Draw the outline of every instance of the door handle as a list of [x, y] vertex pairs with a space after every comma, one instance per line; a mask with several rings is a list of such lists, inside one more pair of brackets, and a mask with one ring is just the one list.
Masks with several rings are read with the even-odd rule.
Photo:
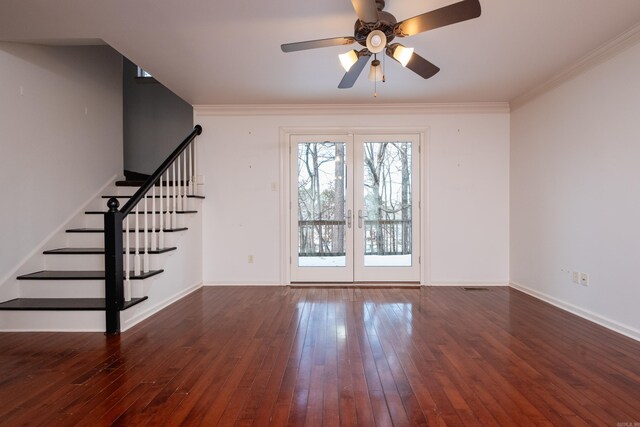
[[358, 227], [361, 228], [362, 228], [363, 217], [362, 210], [358, 210]]
[[351, 228], [352, 224], [352, 211], [349, 209], [347, 212], [347, 227], [350, 228]]

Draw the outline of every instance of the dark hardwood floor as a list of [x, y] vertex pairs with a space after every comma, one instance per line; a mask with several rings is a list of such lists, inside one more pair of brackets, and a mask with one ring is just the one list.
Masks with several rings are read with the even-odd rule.
[[230, 287], [199, 290], [117, 338], [100, 334], [0, 333], [0, 425], [268, 425], [398, 425], [510, 425], [633, 425], [640, 422], [640, 344], [506, 287], [473, 292], [455, 288], [392, 289], [300, 289], [253, 287]]

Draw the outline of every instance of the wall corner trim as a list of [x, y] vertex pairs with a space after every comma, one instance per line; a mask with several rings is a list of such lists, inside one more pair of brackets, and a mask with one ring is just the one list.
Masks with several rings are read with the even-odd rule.
[[194, 105], [194, 114], [198, 116], [252, 116], [295, 115], [299, 116], [312, 115], [343, 115], [347, 114], [378, 115], [433, 114], [476, 114], [509, 113], [510, 109], [508, 102], [471, 102], [469, 103], [424, 103], [402, 104], [381, 104], [377, 105], [365, 104], [262, 104], [240, 105]]
[[521, 94], [513, 99], [509, 104], [512, 111], [516, 110], [536, 98], [546, 93], [588, 70], [604, 62], [640, 41], [640, 24], [636, 24], [615, 38], [595, 49], [555, 75]]

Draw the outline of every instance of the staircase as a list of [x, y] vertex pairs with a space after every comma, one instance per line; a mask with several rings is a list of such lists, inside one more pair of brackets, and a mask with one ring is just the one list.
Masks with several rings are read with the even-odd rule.
[[0, 314], [6, 311], [17, 313], [12, 316], [2, 318], [2, 328], [9, 330], [22, 329], [47, 330], [47, 322], [54, 324], [53, 329], [95, 330], [104, 327], [108, 333], [120, 333], [120, 313], [145, 302], [148, 298], [148, 291], [163, 273], [163, 266], [178, 248], [178, 243], [188, 231], [189, 219], [198, 213], [203, 197], [197, 194], [195, 137], [201, 133], [201, 128], [197, 125], [191, 133], [147, 181], [118, 181], [92, 203], [75, 225], [65, 230], [66, 247], [49, 247], [42, 253], [45, 269], [18, 276], [19, 286], [19, 297], [0, 303]]

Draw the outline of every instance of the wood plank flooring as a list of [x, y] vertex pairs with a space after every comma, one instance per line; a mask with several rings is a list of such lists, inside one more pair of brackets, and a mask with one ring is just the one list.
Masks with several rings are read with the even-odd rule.
[[294, 289], [279, 287], [225, 287], [200, 289], [119, 337], [106, 337], [102, 334], [0, 333], [0, 425], [26, 425], [215, 425], [338, 426], [579, 425], [640, 426], [640, 343], [607, 330], [512, 289], [496, 287], [486, 291], [466, 291], [461, 288], [388, 289]]

